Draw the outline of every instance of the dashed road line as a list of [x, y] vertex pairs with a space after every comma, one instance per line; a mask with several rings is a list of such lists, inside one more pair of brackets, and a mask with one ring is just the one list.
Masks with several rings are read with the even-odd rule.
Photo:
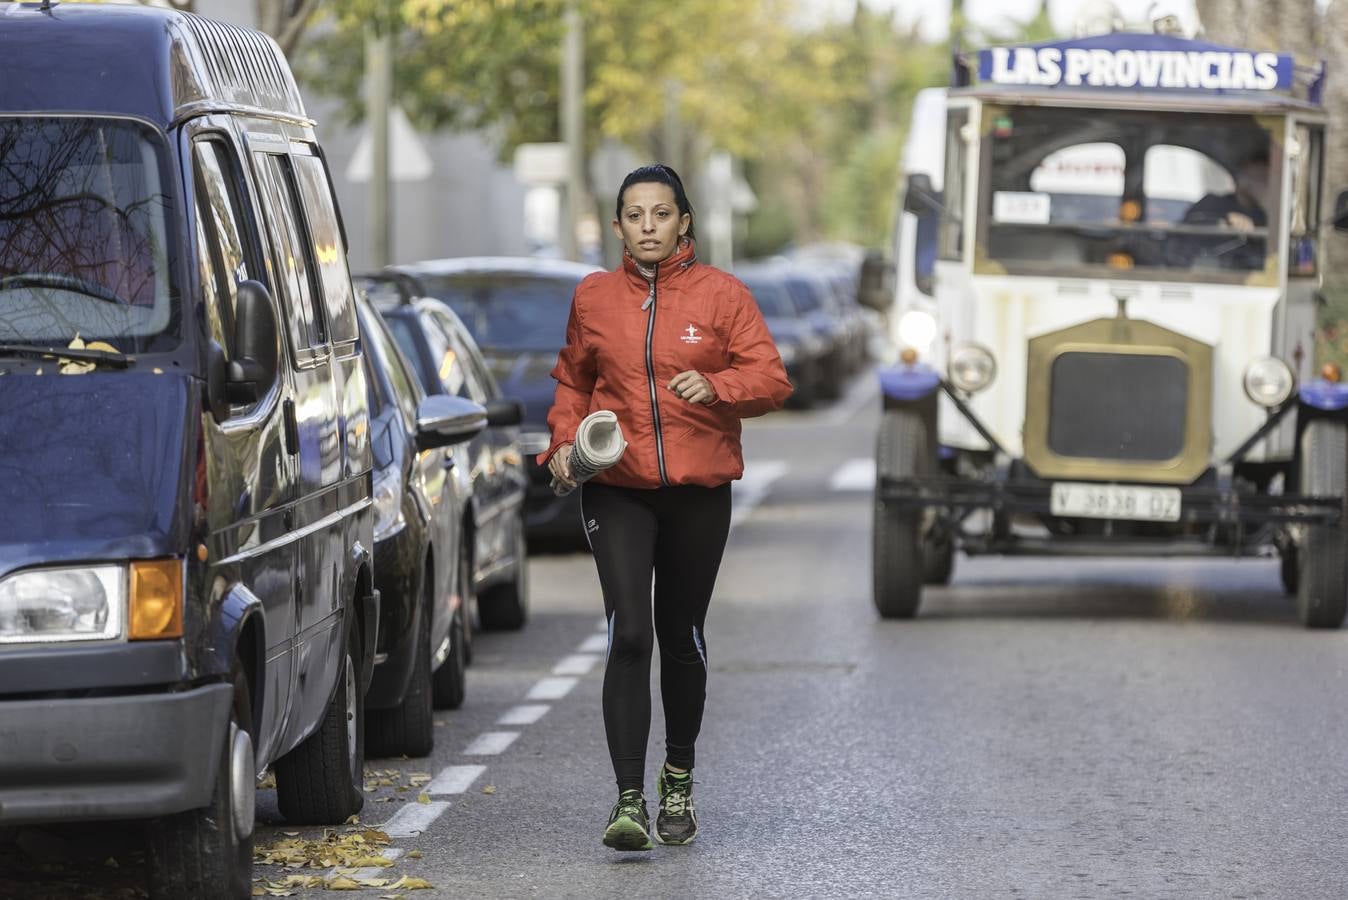
[[526, 696], [525, 700], [536, 701], [550, 701], [562, 699], [574, 688], [578, 680], [576, 677], [550, 677], [542, 679], [534, 685]]
[[553, 669], [554, 675], [587, 675], [599, 661], [599, 657], [591, 654], [574, 654], [563, 658]]
[[848, 461], [836, 470], [830, 479], [830, 489], [834, 491], [851, 492], [859, 492], [870, 491], [874, 488], [876, 479], [876, 463], [874, 458], [856, 458]]
[[474, 739], [463, 752], [467, 756], [496, 755], [502, 753], [519, 737], [519, 732], [485, 732]]
[[462, 794], [487, 770], [485, 765], [455, 765], [446, 767], [426, 786], [425, 791], [428, 795], [435, 796]]
[[450, 805], [448, 801], [432, 801], [426, 804], [416, 803], [409, 803], [400, 808], [392, 817], [379, 828], [390, 837], [413, 837], [424, 833], [438, 817]]
[[607, 651], [607, 638], [606, 633], [589, 637], [577, 648], [577, 652], [582, 653], [603, 653]]
[[501, 725], [518, 726], [534, 724], [542, 718], [549, 710], [550, 706], [543, 704], [525, 704], [514, 707], [509, 710], [498, 719], [497, 724]]

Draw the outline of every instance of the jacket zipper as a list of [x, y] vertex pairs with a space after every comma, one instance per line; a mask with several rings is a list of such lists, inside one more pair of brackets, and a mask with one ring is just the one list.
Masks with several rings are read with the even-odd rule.
[[669, 486], [664, 454], [662, 434], [653, 361], [653, 335], [656, 310], [656, 284], [659, 268], [658, 263], [655, 267], [655, 273], [649, 283], [649, 294], [642, 307], [649, 310], [645, 350], [649, 389], [652, 409], [659, 473], [662, 486]]

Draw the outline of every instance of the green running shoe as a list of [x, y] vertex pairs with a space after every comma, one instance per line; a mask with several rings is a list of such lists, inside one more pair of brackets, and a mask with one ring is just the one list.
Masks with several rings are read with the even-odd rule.
[[660, 802], [656, 825], [656, 837], [662, 843], [672, 845], [684, 845], [692, 842], [697, 835], [698, 830], [692, 797], [693, 780], [691, 771], [679, 774], [671, 772], [663, 766], [657, 782]]
[[619, 851], [634, 851], [651, 850], [653, 846], [649, 832], [649, 820], [643, 793], [637, 789], [630, 789], [622, 792], [612, 811], [603, 838], [603, 845]]

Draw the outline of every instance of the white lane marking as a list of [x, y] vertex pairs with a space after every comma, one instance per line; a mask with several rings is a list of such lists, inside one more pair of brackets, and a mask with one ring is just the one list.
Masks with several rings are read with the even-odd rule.
[[874, 458], [860, 458], [847, 461], [834, 473], [830, 480], [830, 489], [834, 491], [870, 491], [874, 488], [876, 479], [876, 463]]
[[820, 420], [825, 427], [834, 427], [847, 423], [866, 407], [875, 401], [879, 392], [879, 379], [875, 368], [869, 367], [859, 374], [842, 400], [834, 405]]
[[426, 804], [410, 802], [401, 808], [382, 826], [376, 826], [392, 837], [412, 837], [424, 833], [441, 813], [450, 806], [449, 801], [432, 801]]
[[479, 777], [486, 771], [486, 767], [482, 765], [455, 765], [444, 768], [427, 786], [424, 790], [427, 794], [434, 796], [452, 795], [464, 793], [471, 785]]
[[536, 701], [549, 701], [561, 699], [567, 695], [576, 684], [578, 679], [574, 677], [550, 677], [542, 679], [534, 685], [526, 696], [525, 700]]
[[519, 736], [519, 732], [486, 732], [474, 739], [464, 751], [464, 755], [472, 756], [487, 755], [497, 755], [507, 749]]
[[545, 704], [526, 704], [514, 707], [509, 710], [498, 719], [497, 725], [518, 726], [536, 724], [551, 708]]
[[732, 482], [733, 507], [731, 523], [732, 529], [750, 515], [755, 507], [766, 497], [773, 483], [785, 475], [789, 468], [786, 462], [778, 460], [751, 462], [746, 464], [744, 474], [741, 480]]
[[554, 675], [584, 675], [589, 673], [599, 660], [598, 656], [587, 654], [576, 654], [565, 657], [553, 667]]
[[607, 651], [607, 634], [589, 636], [577, 649], [577, 653], [603, 653]]
[[[338, 866], [329, 870], [328, 877], [333, 878], [340, 876], [355, 879], [369, 879], [381, 877], [389, 871], [389, 867], [377, 866], [364, 867], [353, 870]], [[378, 855], [391, 861], [395, 861], [403, 855], [404, 849], [391, 847], [381, 851]]]

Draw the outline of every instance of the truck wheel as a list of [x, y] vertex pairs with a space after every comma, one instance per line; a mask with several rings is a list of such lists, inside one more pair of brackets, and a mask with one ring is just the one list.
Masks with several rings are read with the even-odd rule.
[[363, 805], [364, 729], [364, 692], [359, 688], [362, 645], [358, 622], [352, 622], [347, 647], [338, 671], [338, 684], [318, 729], [276, 763], [277, 803], [282, 814], [291, 824], [340, 824], [359, 812]]
[[515, 556], [517, 561], [513, 576], [508, 582], [494, 586], [483, 592], [479, 599], [479, 615], [483, 630], [520, 630], [528, 619], [528, 580], [527, 547], [523, 529], [519, 529], [515, 543]]
[[416, 656], [407, 689], [402, 701], [398, 706], [388, 709], [369, 710], [365, 730], [368, 755], [378, 757], [400, 756], [425, 757], [432, 751], [434, 742], [434, 729], [431, 699], [431, 605], [434, 593], [432, 572], [426, 572], [423, 596], [420, 628], [415, 650]]
[[[1303, 626], [1314, 628], [1337, 628], [1342, 625], [1348, 604], [1348, 522], [1335, 525], [1311, 525], [1305, 527], [1302, 540], [1295, 553], [1297, 564], [1297, 607]], [[1348, 428], [1343, 423], [1321, 419], [1311, 422], [1303, 432], [1300, 450], [1300, 493], [1311, 496], [1342, 498], [1348, 481]]]
[[[912, 618], [920, 605], [925, 571], [920, 509], [901, 509], [882, 498], [878, 479], [873, 526], [873, 601], [882, 618]], [[884, 412], [877, 443], [877, 471], [881, 477], [909, 477], [927, 474], [932, 468], [927, 424], [921, 416], [912, 410], [892, 409]]]
[[227, 733], [209, 806], [151, 820], [147, 829], [147, 877], [150, 896], [156, 900], [175, 900], [186, 897], [226, 900], [249, 897], [252, 889], [253, 836], [256, 783], [255, 753], [251, 735], [253, 725], [248, 680], [237, 667], [233, 676], [234, 696]]

